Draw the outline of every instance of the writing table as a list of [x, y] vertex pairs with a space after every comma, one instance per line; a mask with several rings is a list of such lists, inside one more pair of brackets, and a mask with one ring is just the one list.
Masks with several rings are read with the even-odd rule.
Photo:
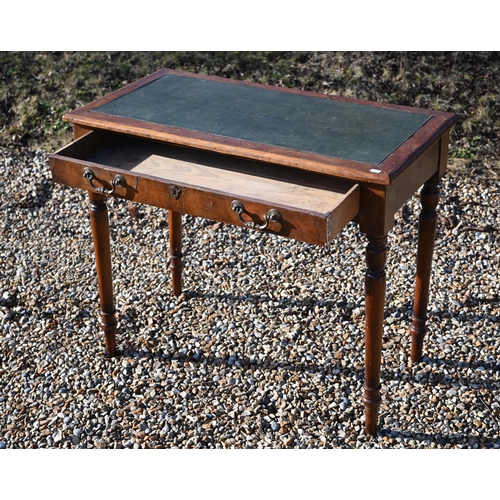
[[104, 332], [107, 356], [115, 355], [117, 322], [113, 294], [109, 232], [106, 198], [111, 196], [167, 209], [169, 218], [170, 253], [173, 293], [179, 296], [182, 288], [182, 239], [181, 214], [203, 217], [320, 245], [330, 243], [348, 222], [355, 221], [367, 237], [365, 287], [365, 381], [363, 391], [367, 433], [375, 435], [381, 396], [380, 378], [386, 277], [386, 240], [394, 222], [394, 213], [423, 185], [421, 196], [422, 208], [419, 220], [415, 298], [410, 333], [412, 337], [411, 361], [420, 361], [425, 333], [431, 265], [436, 229], [439, 180], [446, 170], [449, 133], [457, 118], [455, 114], [351, 99], [163, 69], [63, 116], [73, 124], [75, 141], [49, 157], [53, 177], [56, 182], [88, 191], [101, 307], [101, 324]]

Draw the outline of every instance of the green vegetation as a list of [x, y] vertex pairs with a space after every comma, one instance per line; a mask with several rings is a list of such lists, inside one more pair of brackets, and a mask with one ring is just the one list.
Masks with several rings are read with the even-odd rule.
[[500, 162], [498, 156], [500, 141], [500, 53], [490, 52], [248, 52], [0, 52], [0, 145], [30, 146], [52, 151], [71, 139], [70, 127], [60, 119], [64, 113], [163, 67], [171, 68], [359, 98], [454, 112], [462, 116], [453, 132], [450, 152], [452, 167], [471, 173], [486, 175], [500, 175]]

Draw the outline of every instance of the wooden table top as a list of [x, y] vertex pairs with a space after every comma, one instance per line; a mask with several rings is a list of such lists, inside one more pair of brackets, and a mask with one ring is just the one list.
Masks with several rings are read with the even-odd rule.
[[170, 70], [161, 70], [66, 115], [64, 119], [78, 125], [94, 129], [109, 130], [126, 134], [293, 167], [357, 181], [388, 184], [416, 158], [452, 127], [458, 117], [453, 114], [351, 99]]

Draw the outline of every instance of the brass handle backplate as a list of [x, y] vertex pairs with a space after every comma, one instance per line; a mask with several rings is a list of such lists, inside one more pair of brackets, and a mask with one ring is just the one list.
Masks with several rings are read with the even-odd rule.
[[270, 209], [263, 217], [266, 223], [262, 225], [257, 224], [254, 222], [244, 221], [242, 217], [243, 212], [245, 211], [243, 203], [238, 200], [233, 200], [231, 204], [232, 210], [237, 213], [239, 219], [242, 224], [253, 229], [258, 229], [262, 230], [267, 228], [270, 222], [278, 222], [278, 223], [282, 221], [282, 217], [280, 213], [277, 209]]
[[124, 187], [126, 186], [126, 182], [123, 176], [119, 174], [115, 175], [114, 179], [110, 181], [112, 189], [108, 189], [97, 187], [93, 184], [93, 181], [96, 177], [93, 171], [90, 168], [86, 167], [83, 170], [83, 176], [88, 179], [90, 184], [93, 189], [99, 193], [106, 194], [111, 194], [115, 192], [116, 186]]

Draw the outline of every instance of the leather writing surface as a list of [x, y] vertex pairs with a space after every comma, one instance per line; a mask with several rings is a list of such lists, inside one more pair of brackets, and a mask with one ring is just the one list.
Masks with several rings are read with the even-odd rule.
[[410, 137], [429, 119], [429, 115], [290, 93], [197, 78], [168, 74], [94, 110], [101, 113], [191, 130], [294, 150], [319, 154], [371, 164], [378, 165]]

